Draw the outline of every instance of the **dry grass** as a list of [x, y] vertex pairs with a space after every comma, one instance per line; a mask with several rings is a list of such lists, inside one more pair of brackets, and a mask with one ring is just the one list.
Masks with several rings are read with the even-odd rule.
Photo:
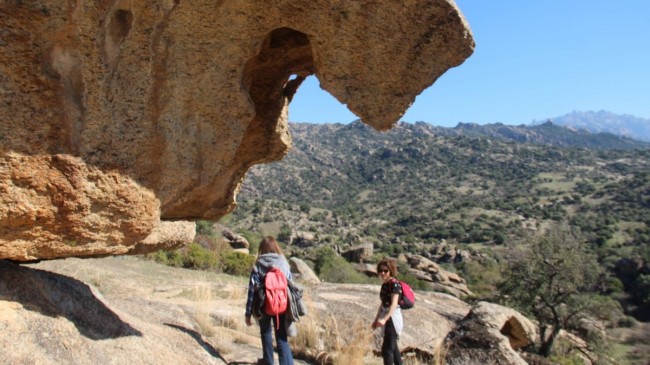
[[296, 357], [324, 365], [364, 365], [364, 360], [371, 352], [372, 348], [373, 334], [368, 323], [358, 319], [338, 319], [332, 316], [321, 313], [309, 299], [304, 298], [309, 314], [298, 323], [298, 335], [290, 340], [292, 349]]
[[228, 292], [229, 293], [227, 299], [231, 301], [240, 301], [245, 304], [247, 294], [248, 286], [246, 285], [243, 286], [239, 286], [230, 287]]
[[213, 346], [220, 354], [225, 355], [230, 354], [234, 351], [235, 337], [229, 334], [221, 333], [212, 344]]
[[243, 316], [237, 317], [230, 315], [215, 315], [214, 317], [217, 328], [218, 327], [230, 329], [236, 331], [242, 331], [245, 325], [243, 321]]
[[216, 333], [210, 314], [210, 308], [213, 300], [212, 289], [209, 284], [196, 284], [193, 289], [193, 297], [196, 302], [194, 310], [194, 319], [199, 329], [199, 333], [204, 336], [211, 337]]
[[433, 365], [445, 365], [446, 363], [446, 359], [449, 352], [449, 345], [450, 344], [442, 342], [435, 350], [434, 355], [434, 360]]
[[[200, 334], [207, 339], [208, 338], [213, 347], [221, 354], [229, 354], [234, 352], [237, 344], [241, 344], [250, 345], [259, 342], [259, 337], [248, 335], [248, 330], [243, 319], [243, 315], [239, 316], [228, 312], [214, 313], [214, 309], [217, 302], [221, 299], [225, 299], [229, 302], [235, 302], [239, 304], [242, 309], [245, 304], [246, 289], [239, 285], [225, 285], [220, 282], [206, 282], [200, 281], [194, 285], [188, 297], [195, 302], [194, 307], [193, 318]], [[217, 291], [213, 290], [216, 286]]]
[[[337, 355], [334, 360], [334, 365], [364, 365], [364, 359], [371, 351], [371, 344], [373, 340], [373, 333], [370, 329], [368, 323], [361, 321], [357, 319], [351, 323], [348, 322], [344, 324], [351, 330], [353, 334], [349, 341], [342, 344], [338, 350]], [[337, 342], [342, 343], [340, 337]]]
[[303, 352], [305, 353], [321, 351], [322, 346], [320, 336], [320, 328], [317, 319], [318, 313], [313, 302], [307, 298], [303, 298], [304, 302], [307, 307], [309, 315], [302, 318], [300, 322], [297, 323], [298, 333], [296, 337], [289, 338], [292, 349], [296, 352]]

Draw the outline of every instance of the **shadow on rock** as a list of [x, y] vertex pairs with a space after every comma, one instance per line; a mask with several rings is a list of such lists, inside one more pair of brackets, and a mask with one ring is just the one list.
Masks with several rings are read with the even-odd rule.
[[64, 317], [74, 324], [80, 333], [89, 339], [100, 340], [129, 336], [142, 336], [140, 332], [124, 322], [99, 299], [95, 295], [89, 286], [73, 278], [42, 270], [23, 267], [5, 260], [0, 260], [0, 300], [18, 302], [27, 310], [36, 311], [46, 316], [53, 317]]
[[216, 349], [208, 343], [204, 341], [202, 337], [197, 331], [191, 330], [179, 325], [167, 323], [164, 323], [166, 326], [174, 328], [183, 332], [189, 335], [202, 347], [212, 356], [220, 359], [226, 363], [228, 363], [226, 359], [224, 359]]

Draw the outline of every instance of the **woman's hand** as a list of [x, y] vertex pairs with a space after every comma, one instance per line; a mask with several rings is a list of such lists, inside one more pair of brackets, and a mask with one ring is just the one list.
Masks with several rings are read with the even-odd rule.
[[385, 319], [378, 319], [374, 321], [372, 325], [372, 328], [375, 329], [379, 327], [381, 327], [385, 325], [386, 321]]
[[247, 316], [245, 317], [245, 321], [247, 325], [247, 326], [251, 326], [252, 324], [251, 316]]

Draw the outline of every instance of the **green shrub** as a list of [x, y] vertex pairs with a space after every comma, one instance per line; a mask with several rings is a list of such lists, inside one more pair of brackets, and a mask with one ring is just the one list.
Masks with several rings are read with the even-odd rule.
[[341, 261], [329, 263], [320, 269], [321, 273], [320, 278], [324, 281], [334, 283], [348, 283], [363, 284], [371, 282], [369, 278], [355, 270], [348, 262], [341, 258]]
[[242, 253], [234, 251], [226, 251], [221, 254], [223, 269], [224, 272], [231, 275], [242, 276], [248, 276], [256, 260], [255, 256]]
[[344, 259], [336, 254], [330, 247], [324, 247], [317, 250], [315, 264], [315, 270], [321, 280], [334, 283], [358, 283], [356, 284], [376, 282], [363, 274], [355, 270], [353, 266]]
[[179, 250], [169, 251], [161, 250], [154, 253], [148, 255], [148, 258], [152, 259], [157, 262], [168, 266], [179, 267], [183, 267], [183, 259], [181, 254]]
[[619, 327], [628, 328], [632, 328], [636, 323], [636, 319], [635, 321], [634, 317], [629, 316], [625, 316], [621, 318], [617, 324]]
[[280, 227], [280, 231], [277, 236], [277, 241], [280, 243], [289, 244], [292, 235], [292, 231], [291, 227], [286, 224], [284, 224]]
[[147, 254], [146, 257], [164, 265], [168, 265], [168, 260], [167, 251], [161, 250], [160, 250], [153, 253]]
[[457, 266], [461, 276], [466, 279], [469, 289], [479, 297], [484, 298], [490, 297], [496, 289], [498, 283], [502, 282], [501, 268], [496, 261], [486, 260], [483, 262], [469, 261], [463, 262]]
[[195, 222], [196, 226], [196, 233], [199, 234], [211, 235], [215, 235], [214, 226], [214, 222], [208, 221], [200, 220]]
[[183, 255], [182, 266], [186, 268], [199, 269], [216, 269], [218, 266], [218, 256], [216, 252], [207, 249], [196, 243], [192, 243], [187, 246], [185, 254]]
[[578, 354], [572, 353], [564, 355], [552, 355], [550, 358], [551, 361], [560, 365], [585, 365], [585, 362]]
[[336, 252], [329, 247], [322, 247], [317, 249], [315, 253], [316, 258], [314, 262], [315, 266], [315, 271], [317, 275], [321, 276], [321, 269], [330, 263], [335, 261], [337, 256]]
[[252, 255], [253, 255], [257, 254], [258, 250], [259, 244], [263, 238], [262, 234], [247, 230], [243, 230], [239, 233], [249, 242], [249, 250]]
[[428, 291], [432, 291], [432, 286], [425, 281], [418, 279], [412, 274], [408, 272], [405, 272], [398, 275], [398, 279], [407, 283], [412, 289], [417, 290]]

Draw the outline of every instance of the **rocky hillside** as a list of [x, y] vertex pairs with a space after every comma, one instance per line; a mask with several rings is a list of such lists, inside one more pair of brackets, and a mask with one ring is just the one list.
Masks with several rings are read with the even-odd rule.
[[545, 122], [530, 126], [521, 125], [517, 126], [501, 124], [501, 123], [481, 125], [470, 123], [460, 123], [454, 128], [432, 127], [436, 134], [448, 136], [458, 136], [494, 138], [513, 142], [540, 144], [562, 147], [579, 147], [604, 150], [617, 149], [627, 150], [632, 149], [649, 149], [650, 145], [647, 140], [643, 143], [642, 135], [628, 133], [607, 129], [601, 129], [597, 130], [581, 128], [570, 123], [562, 124], [554, 120], [549, 120]]
[[512, 241], [547, 221], [569, 220], [589, 233], [592, 241], [605, 242], [622, 247], [649, 243], [650, 217], [647, 207], [647, 193], [650, 188], [650, 149], [625, 151], [619, 150], [600, 151], [582, 148], [567, 148], [510, 142], [494, 138], [438, 135], [430, 126], [422, 124], [402, 124], [387, 133], [377, 133], [359, 122], [346, 125], [291, 124], [294, 147], [283, 161], [254, 167], [247, 176], [239, 196], [240, 205], [232, 217], [243, 226], [285, 219], [294, 230], [312, 231], [324, 239], [329, 236], [343, 244], [358, 242], [363, 237], [379, 244], [429, 242], [444, 239], [464, 243], [501, 244]]

